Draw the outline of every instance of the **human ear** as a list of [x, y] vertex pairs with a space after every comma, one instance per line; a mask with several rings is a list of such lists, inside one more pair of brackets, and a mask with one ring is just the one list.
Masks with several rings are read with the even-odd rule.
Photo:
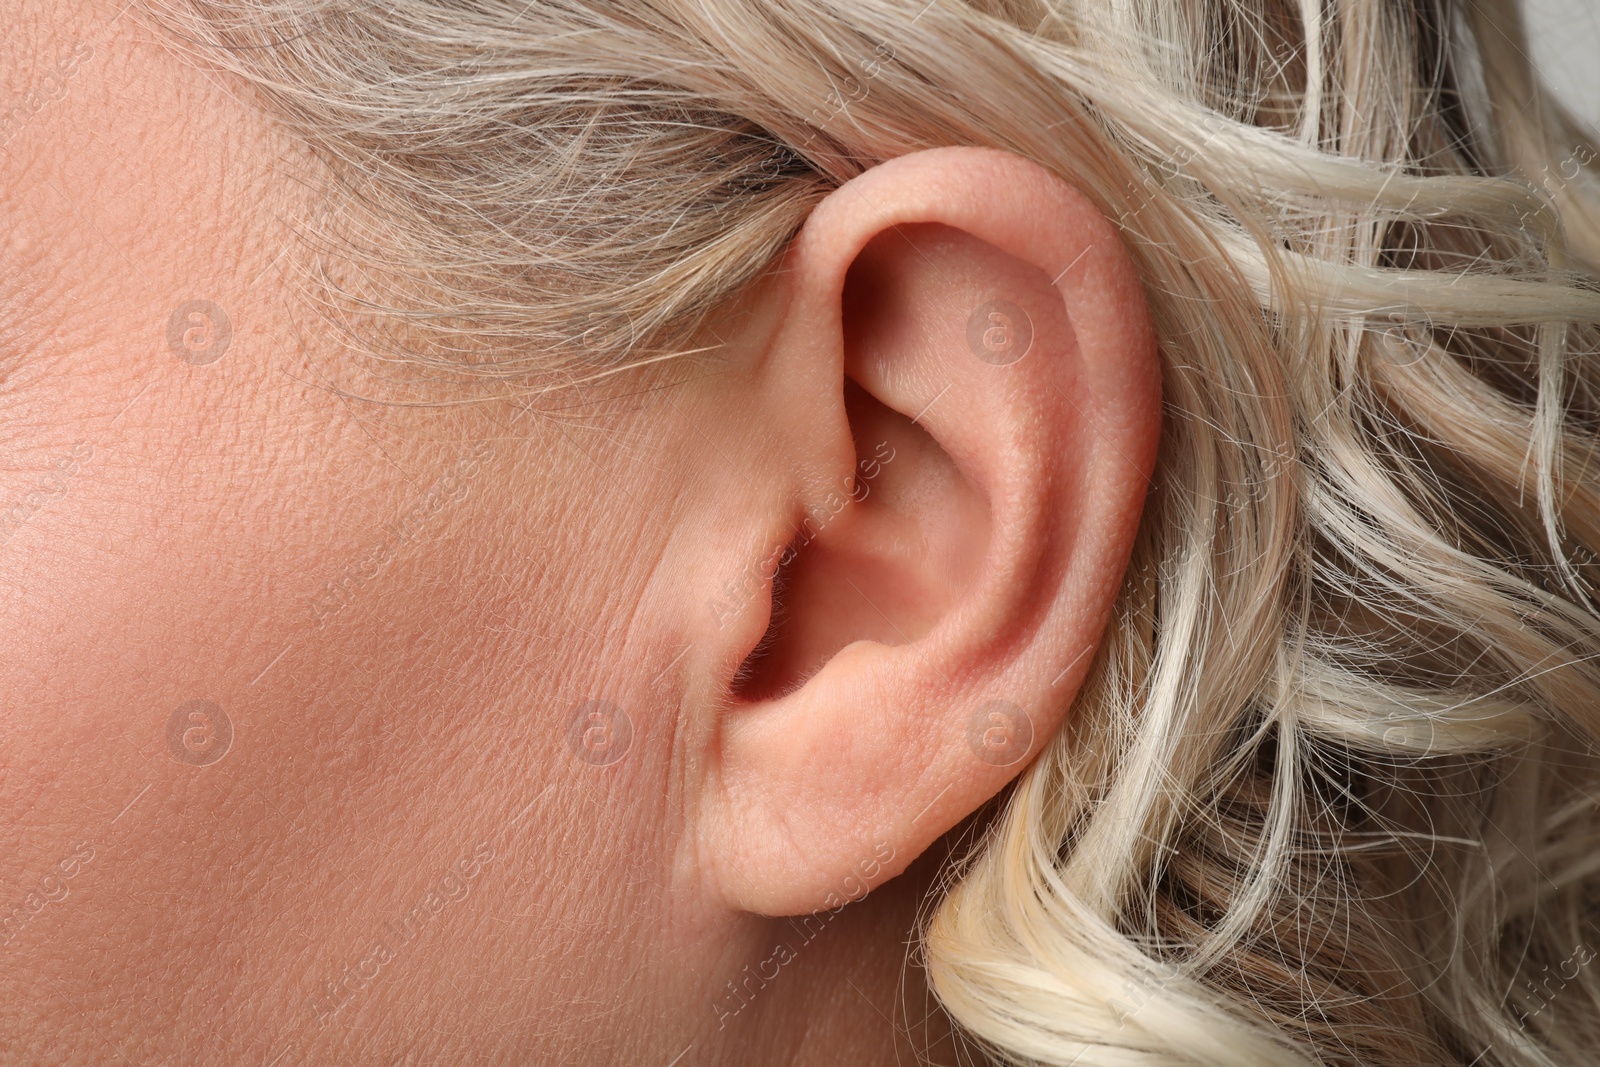
[[1105, 628], [1131, 552], [1160, 432], [1160, 383], [1153, 334], [1139, 278], [1113, 227], [1082, 194], [1031, 161], [989, 149], [945, 147], [896, 158], [838, 188], [816, 207], [781, 263], [783, 310], [762, 359], [764, 419], [773, 436], [751, 481], [793, 487], [770, 497], [772, 544], [730, 566], [776, 576], [760, 593], [730, 607], [708, 639], [727, 644], [719, 715], [711, 730], [698, 826], [702, 864], [727, 904], [763, 914], [797, 914], [836, 907], [898, 873], [929, 845], [1003, 788], [1060, 728]]

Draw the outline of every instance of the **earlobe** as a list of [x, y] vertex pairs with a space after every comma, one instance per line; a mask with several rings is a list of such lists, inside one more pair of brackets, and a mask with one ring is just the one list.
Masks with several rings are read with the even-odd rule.
[[[1032, 162], [990, 149], [937, 149], [893, 160], [840, 188], [819, 205], [786, 257], [788, 305], [766, 358], [773, 396], [822, 412], [811, 435], [791, 435], [766, 476], [798, 487], [786, 519], [797, 533], [783, 554], [773, 615], [730, 628], [747, 656], [766, 622], [760, 654], [729, 680], [726, 709], [715, 726], [699, 832], [709, 873], [730, 905], [767, 914], [797, 914], [829, 907], [849, 885], [869, 889], [902, 870], [933, 841], [997, 793], [1059, 729], [1103, 631], [1129, 557], [1160, 431], [1159, 373], [1148, 315], [1131, 261], [1110, 224], [1077, 192]], [[830, 512], [824, 497], [842, 486], [849, 498]]]

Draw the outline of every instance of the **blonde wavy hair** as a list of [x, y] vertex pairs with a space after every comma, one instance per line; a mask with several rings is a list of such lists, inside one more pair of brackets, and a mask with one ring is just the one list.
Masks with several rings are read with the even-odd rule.
[[929, 145], [983, 145], [1025, 155], [1073, 184], [1119, 225], [1146, 283], [1162, 357], [1167, 423], [1138, 542], [1114, 618], [1072, 715], [929, 903], [919, 950], [942, 1006], [995, 1062], [1062, 1065], [1533, 1064], [1591, 1062], [1600, 1041], [1600, 973], [1589, 967], [1600, 884], [1600, 612], [1593, 585], [1600, 563], [1600, 214], [1593, 135], [1547, 98], [1524, 57], [1518, 12], [1502, 0], [254, 0], [157, 0], [151, 10], [208, 61], [241, 75], [339, 176], [321, 232], [364, 288], [318, 278], [326, 302], [403, 326], [408, 361], [481, 378], [617, 372], [666, 357], [769, 265], [822, 195], [876, 163]]

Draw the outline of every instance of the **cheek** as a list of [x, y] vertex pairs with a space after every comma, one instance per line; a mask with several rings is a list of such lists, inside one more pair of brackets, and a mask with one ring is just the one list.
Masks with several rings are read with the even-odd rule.
[[[246, 210], [271, 183], [250, 168], [245, 121], [212, 86], [153, 50], [77, 72], [71, 108], [51, 107], [29, 136], [75, 148], [23, 170], [0, 158], [0, 179], [30, 211], [10, 251], [31, 249], [27, 305], [0, 334], [26, 358], [0, 398], [0, 628], [0, 714], [7, 773], [0, 781], [0, 883], [23, 885], [81, 840], [95, 848], [62, 899], [21, 930], [7, 960], [45, 961], [65, 1003], [135, 1003], [159, 1057], [182, 1055], [159, 1041], [198, 1031], [224, 1062], [254, 1060], [281, 1035], [319, 1063], [340, 1057], [305, 1005], [385, 942], [395, 953], [351, 1010], [381, 1033], [468, 1019], [507, 1029], [553, 1018], [590, 1020], [593, 1006], [646, 1002], [628, 986], [664, 917], [674, 816], [663, 786], [681, 694], [664, 670], [682, 649], [663, 627], [636, 624], [663, 586], [651, 572], [663, 526], [631, 509], [654, 491], [635, 456], [581, 436], [525, 444], [506, 410], [479, 424], [337, 397], [339, 350], [308, 321], [289, 321], [272, 266], [287, 236]], [[464, 855], [489, 855], [464, 897], [416, 910]], [[79, 462], [37, 506], [13, 512], [62, 454]], [[9, 968], [0, 972], [0, 1001], [24, 1003], [38, 994]], [[578, 709], [597, 700], [624, 711], [628, 720], [577, 724]], [[114, 71], [133, 78], [152, 102], [139, 114]], [[584, 1035], [551, 1034], [548, 1063]], [[59, 839], [40, 832], [35, 811], [50, 811]], [[413, 914], [427, 928], [397, 934]], [[585, 1010], [549, 1013], [552, 1000]]]
[[[137, 959], [132, 931], [155, 930], [162, 950], [150, 969], [181, 969], [215, 992], [218, 1019], [238, 960], [220, 945], [317, 945], [301, 967], [264, 965], [252, 1011], [223, 1026], [221, 1041], [245, 1044], [252, 1027], [296, 1028], [316, 987], [361, 964], [394, 921], [418, 914], [415, 939], [394, 937], [392, 968], [456, 977], [418, 1004], [390, 992], [349, 1008], [418, 1019], [485, 1012], [510, 1024], [552, 994], [609, 1002], [623, 993], [651, 930], [664, 924], [671, 812], [660, 785], [679, 704], [654, 678], [681, 649], [656, 641], [630, 645], [628, 618], [654, 595], [620, 560], [647, 567], [636, 516], [509, 443], [434, 491], [475, 442], [470, 434], [442, 447], [437, 427], [365, 413], [361, 426], [322, 396], [248, 373], [270, 359], [242, 329], [227, 360], [140, 399], [58, 496], [31, 518], [25, 568], [9, 572], [8, 629], [28, 636], [0, 666], [0, 689], [29, 719], [7, 722], [16, 741], [15, 792], [71, 813], [72, 837], [121, 844], [77, 878], [53, 928], [66, 943], [93, 939], [110, 958]], [[485, 842], [493, 857], [460, 893], [457, 862]], [[512, 483], [527, 468], [550, 470], [548, 481]], [[431, 887], [443, 905], [414, 911]]]

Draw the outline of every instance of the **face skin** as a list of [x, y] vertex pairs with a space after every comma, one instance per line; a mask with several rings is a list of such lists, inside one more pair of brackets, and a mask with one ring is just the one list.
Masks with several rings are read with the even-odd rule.
[[[1111, 230], [1084, 200], [1020, 159], [970, 150], [924, 153], [881, 166], [826, 200], [776, 268], [707, 328], [713, 355], [542, 400], [399, 407], [399, 387], [346, 351], [290, 285], [291, 222], [318, 208], [291, 173], [313, 166], [302, 147], [117, 6], [0, 1], [0, 100], [19, 101], [0, 133], [0, 626], [0, 1046], [8, 1063], [890, 1063], [916, 1052], [953, 1064], [956, 1052], [904, 947], [947, 843], [1039, 753], [1087, 671], [1130, 550], [1160, 422], [1153, 344], [1136, 280]], [[770, 626], [770, 566], [788, 544], [781, 612], [761, 655], [740, 669]], [[1015, 356], [1019, 308], [1032, 341]]]

